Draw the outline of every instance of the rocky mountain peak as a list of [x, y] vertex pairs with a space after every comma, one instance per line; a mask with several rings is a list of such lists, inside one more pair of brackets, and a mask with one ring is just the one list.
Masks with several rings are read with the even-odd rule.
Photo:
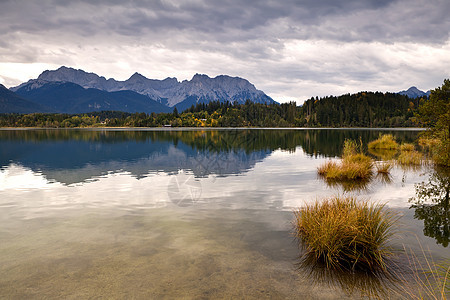
[[193, 82], [204, 81], [212, 78], [210, 78], [210, 77], [205, 74], [202, 74], [196, 73], [193, 77], [191, 81]]
[[147, 78], [141, 74], [137, 72], [136, 72], [126, 81], [131, 82], [136, 82], [140, 81], [141, 82], [146, 80], [149, 78]]
[[152, 99], [168, 106], [172, 107], [188, 99], [195, 102], [189, 104], [189, 107], [199, 101], [206, 102], [215, 100], [235, 102], [236, 101], [244, 103], [248, 99], [255, 102], [266, 103], [275, 102], [263, 92], [255, 88], [255, 86], [245, 79], [237, 77], [231, 77], [223, 74], [211, 79], [207, 74], [195, 74], [190, 81], [178, 82], [177, 78], [169, 77], [163, 80], [149, 79], [143, 75], [136, 72], [128, 79], [124, 81], [118, 81], [114, 79], [107, 79], [94, 73], [89, 73], [79, 69], [63, 66], [55, 70], [48, 70], [43, 72], [38, 78], [11, 89], [14, 91], [25, 86], [29, 89], [39, 88], [45, 82], [71, 82], [86, 88], [93, 88], [109, 92], [129, 90], [147, 96]]
[[398, 92], [398, 94], [405, 95], [409, 97], [410, 98], [416, 98], [425, 97], [429, 96], [430, 92], [431, 91], [426, 92], [419, 90], [417, 87], [413, 86], [408, 89], [403, 91]]
[[94, 73], [89, 73], [84, 71], [80, 69], [76, 69], [64, 66], [63, 66], [55, 70], [47, 70], [39, 75], [38, 80], [44, 80], [50, 82], [70, 82], [75, 83], [85, 88], [93, 88], [104, 89], [107, 81], [104, 77], [101, 77]]

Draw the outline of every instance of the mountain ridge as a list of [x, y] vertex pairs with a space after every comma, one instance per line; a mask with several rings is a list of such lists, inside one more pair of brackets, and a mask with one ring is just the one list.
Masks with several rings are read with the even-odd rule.
[[0, 85], [0, 113], [27, 113], [40, 112], [44, 112], [48, 110], [46, 107], [23, 98], [11, 91], [1, 84]]
[[40, 80], [32, 84], [36, 84], [33, 88], [28, 85], [23, 86], [17, 90], [15, 94], [36, 104], [45, 107], [44, 112], [69, 113], [85, 113], [97, 111], [121, 111], [134, 113], [139, 112], [151, 113], [152, 112], [171, 112], [170, 108], [167, 107], [158, 102], [154, 101], [147, 96], [128, 90], [109, 92], [93, 88], [85, 88], [77, 84], [69, 82], [48, 82]]
[[63, 66], [55, 70], [47, 70], [41, 73], [37, 79], [32, 79], [18, 86], [10, 89], [15, 92], [25, 87], [29, 89], [39, 88], [44, 84], [48, 82], [71, 82], [79, 85], [84, 88], [93, 88], [109, 92], [129, 90], [147, 96], [151, 99], [172, 108], [178, 105], [178, 109], [187, 105], [187, 103], [181, 104], [185, 101], [191, 103], [194, 98], [196, 102], [225, 101], [244, 103], [248, 99], [254, 102], [261, 103], [276, 103], [275, 101], [253, 85], [248, 80], [238, 77], [233, 77], [226, 75], [220, 75], [212, 78], [204, 74], [195, 74], [191, 80], [186, 80], [179, 82], [175, 77], [168, 77], [162, 80], [150, 79], [141, 74], [136, 72], [127, 79], [123, 81], [119, 81], [112, 78], [107, 79], [94, 73], [89, 73], [83, 70]]
[[411, 87], [406, 90], [405, 90], [398, 92], [398, 94], [405, 95], [413, 99], [423, 97], [427, 97], [430, 95], [431, 91], [423, 92], [425, 91], [420, 90], [416, 87], [415, 86], [411, 86]]

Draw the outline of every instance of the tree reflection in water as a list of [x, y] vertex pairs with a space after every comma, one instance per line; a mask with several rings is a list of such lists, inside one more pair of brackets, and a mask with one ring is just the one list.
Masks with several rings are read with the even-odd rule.
[[448, 246], [450, 238], [450, 213], [449, 209], [450, 177], [450, 168], [440, 167], [435, 167], [431, 173], [428, 182], [423, 182], [415, 185], [416, 195], [408, 201], [412, 204], [410, 208], [414, 208], [415, 210], [414, 218], [424, 221], [424, 235], [434, 238], [438, 244], [442, 244], [445, 248]]

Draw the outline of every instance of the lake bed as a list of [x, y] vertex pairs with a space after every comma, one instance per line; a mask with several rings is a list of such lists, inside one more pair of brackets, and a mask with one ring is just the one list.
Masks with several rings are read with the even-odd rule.
[[317, 176], [317, 167], [328, 159], [337, 159], [346, 138], [362, 139], [365, 144], [383, 132], [392, 133], [398, 141], [413, 142], [419, 132], [408, 130], [291, 130], [106, 130], [0, 130], [0, 273], [0, 296], [4, 298], [86, 298], [100, 296], [107, 298], [283, 298], [299, 299], [310, 298], [327, 299], [358, 298], [365, 293], [353, 287], [319, 282], [297, 265], [301, 252], [293, 235], [293, 211], [306, 203], [334, 195], [348, 194], [381, 203], [401, 215], [392, 244], [396, 250], [396, 265], [408, 274], [406, 248], [421, 256], [422, 250], [435, 261], [449, 260], [450, 256], [440, 237], [433, 236], [433, 228], [424, 229], [424, 221], [418, 218], [410, 200], [416, 196], [415, 184], [429, 181], [434, 168], [405, 169], [398, 166], [392, 170], [389, 183], [376, 178], [362, 188], [356, 189], [329, 185]]

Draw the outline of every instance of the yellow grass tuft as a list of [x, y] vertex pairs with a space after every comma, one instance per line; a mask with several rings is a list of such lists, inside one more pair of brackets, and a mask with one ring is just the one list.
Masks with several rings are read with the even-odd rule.
[[403, 143], [402, 145], [401, 143], [400, 149], [402, 152], [409, 151], [414, 151], [415, 149], [414, 145], [409, 143]]
[[397, 160], [399, 164], [404, 165], [415, 165], [417, 166], [422, 164], [423, 160], [423, 156], [420, 152], [413, 150], [415, 151], [402, 151], [398, 157]]
[[383, 134], [385, 135], [380, 135], [380, 137], [376, 140], [369, 142], [368, 147], [370, 149], [398, 149], [398, 145], [394, 138], [391, 134]]
[[393, 254], [387, 244], [393, 233], [392, 227], [397, 218], [394, 214], [384, 209], [384, 205], [370, 204], [366, 201], [360, 201], [352, 197], [334, 197], [321, 202], [317, 201], [294, 212], [296, 236], [306, 250], [306, 256], [326, 265], [327, 268], [339, 270], [360, 270], [373, 272], [386, 271], [387, 265], [385, 260]]
[[376, 165], [377, 173], [380, 174], [389, 174], [391, 169], [393, 168], [393, 163], [389, 161], [386, 161], [382, 162], [378, 162]]
[[322, 165], [318, 169], [318, 174], [322, 176], [328, 180], [349, 180], [366, 179], [370, 178], [373, 174], [372, 167], [373, 167], [373, 163], [372, 159], [362, 154], [358, 154], [344, 158], [340, 163], [332, 161], [328, 161]]
[[354, 140], [345, 140], [343, 150], [343, 157], [341, 162], [328, 161], [318, 168], [318, 174], [328, 180], [346, 180], [369, 179], [373, 174], [373, 160], [369, 157], [361, 153], [357, 153], [358, 146]]

